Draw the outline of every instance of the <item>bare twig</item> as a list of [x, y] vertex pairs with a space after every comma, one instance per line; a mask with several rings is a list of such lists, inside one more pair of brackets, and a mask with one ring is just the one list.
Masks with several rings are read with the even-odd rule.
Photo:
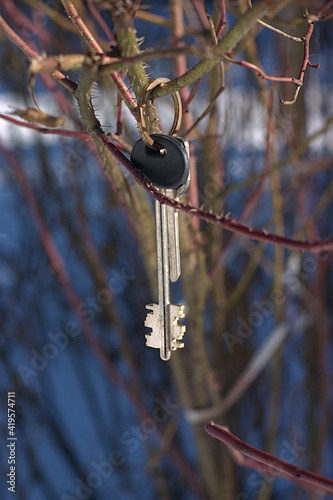
[[22, 30], [25, 34], [30, 32], [36, 35], [38, 34], [39, 39], [43, 40], [44, 42], [49, 43], [51, 38], [51, 34], [43, 27], [39, 26], [38, 30], [30, 18], [23, 13], [15, 4], [12, 0], [3, 0], [2, 3], [3, 6], [6, 10], [11, 19], [15, 19], [16, 23]]
[[279, 77], [267, 75], [263, 70], [254, 64], [251, 63], [247, 61], [237, 61], [230, 57], [226, 56], [225, 55], [225, 59], [230, 62], [237, 65], [245, 67], [251, 69], [257, 73], [259, 77], [265, 80], [273, 81], [278, 82], [284, 82], [295, 83], [299, 88], [302, 84], [302, 81], [294, 77]]
[[266, 472], [288, 479], [297, 480], [299, 485], [306, 489], [311, 489], [315, 488], [321, 491], [328, 493], [333, 494], [333, 480], [327, 478], [316, 474], [307, 470], [298, 467], [276, 457], [258, 449], [253, 447], [241, 440], [230, 432], [226, 427], [222, 427], [211, 422], [206, 427], [207, 433], [226, 444], [230, 448], [267, 466]]
[[313, 32], [314, 26], [314, 22], [309, 22], [307, 32], [304, 39], [304, 55], [298, 79], [298, 81], [293, 82], [296, 84], [296, 88], [294, 96], [292, 100], [288, 101], [280, 100], [285, 105], [290, 105], [295, 103], [299, 93], [300, 88], [303, 84], [304, 76], [306, 68], [309, 66], [313, 68], [319, 68], [319, 64], [315, 65], [312, 65], [309, 60], [309, 47], [311, 36]]
[[224, 27], [226, 24], [226, 13], [225, 0], [219, 0], [218, 2], [220, 10], [220, 17], [219, 22], [216, 29], [216, 35], [217, 39], [219, 38], [222, 32]]
[[[298, 37], [295, 37], [284, 32], [285, 31], [280, 30], [269, 24], [261, 20], [259, 20], [258, 23], [267, 28], [285, 37], [297, 42], [303, 42], [303, 39]], [[252, 7], [252, 1], [250, 0], [248, 0], [248, 4], [251, 9]]]
[[296, 37], [289, 34], [267, 23], [261, 20], [257, 21], [263, 26], [287, 38], [297, 42], [303, 43], [304, 41], [304, 39], [302, 38]]

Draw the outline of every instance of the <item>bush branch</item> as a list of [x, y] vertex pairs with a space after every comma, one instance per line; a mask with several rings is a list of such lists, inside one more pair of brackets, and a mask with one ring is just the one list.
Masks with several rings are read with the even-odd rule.
[[265, 472], [276, 476], [277, 475], [286, 479], [297, 480], [299, 485], [307, 489], [311, 489], [315, 488], [321, 491], [328, 493], [333, 494], [333, 480], [327, 478], [293, 465], [272, 455], [253, 447], [241, 440], [230, 432], [226, 427], [222, 427], [211, 421], [206, 427], [207, 433], [226, 444], [230, 448], [266, 466]]

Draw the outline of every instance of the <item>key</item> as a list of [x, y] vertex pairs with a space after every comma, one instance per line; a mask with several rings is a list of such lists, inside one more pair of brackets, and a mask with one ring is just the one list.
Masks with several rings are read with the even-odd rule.
[[170, 303], [170, 287], [169, 264], [169, 247], [168, 232], [166, 206], [161, 204], [156, 200], [155, 205], [156, 231], [157, 260], [158, 280], [158, 304], [150, 304], [145, 307], [150, 311], [147, 315], [145, 322], [145, 326], [151, 328], [151, 333], [146, 334], [146, 344], [148, 346], [160, 349], [160, 355], [161, 359], [166, 360], [170, 359], [171, 351], [184, 346], [180, 341], [185, 333], [185, 326], [179, 325], [177, 320], [184, 317], [184, 306], [175, 305]]
[[[156, 199], [155, 204], [157, 264], [158, 276], [158, 304], [147, 304], [148, 313], [144, 325], [152, 330], [146, 336], [146, 346], [160, 349], [160, 357], [164, 360], [170, 359], [171, 352], [183, 346], [182, 339], [185, 332], [185, 326], [179, 324], [177, 320], [185, 318], [184, 306], [172, 304], [170, 300], [170, 281], [177, 281], [180, 274], [180, 262], [178, 213], [174, 208], [161, 204]], [[189, 164], [188, 143], [182, 139], [155, 134], [151, 137], [164, 146], [167, 150], [165, 155], [149, 148], [140, 140], [134, 145], [131, 158], [136, 167], [143, 171], [146, 176], [156, 187], [163, 188], [161, 192], [173, 198], [177, 199], [188, 186], [189, 182]]]

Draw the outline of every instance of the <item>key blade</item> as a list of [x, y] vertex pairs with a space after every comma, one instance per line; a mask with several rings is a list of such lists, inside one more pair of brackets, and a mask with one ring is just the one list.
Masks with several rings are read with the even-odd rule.
[[171, 355], [170, 342], [170, 320], [168, 307], [170, 303], [169, 275], [168, 240], [167, 217], [166, 206], [160, 204], [156, 199], [155, 206], [156, 233], [157, 268], [158, 278], [158, 304], [149, 304], [146, 308], [150, 311], [147, 315], [145, 322], [145, 326], [151, 329], [151, 332], [146, 335], [146, 346], [160, 349], [160, 356], [162, 360], [169, 360]]
[[[168, 233], [168, 245], [169, 267], [169, 278], [171, 282], [176, 282], [181, 274], [180, 247], [179, 242], [179, 224], [178, 211], [170, 206], [166, 206], [167, 225]], [[175, 199], [177, 193], [173, 190], [166, 190], [166, 195], [171, 198]]]

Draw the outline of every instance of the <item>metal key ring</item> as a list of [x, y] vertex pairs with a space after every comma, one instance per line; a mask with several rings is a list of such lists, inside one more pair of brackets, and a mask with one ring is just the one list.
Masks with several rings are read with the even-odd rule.
[[[168, 78], [163, 77], [159, 77], [151, 81], [147, 84], [138, 100], [139, 114], [138, 129], [142, 139], [148, 147], [152, 149], [159, 150], [161, 154], [166, 154], [166, 148], [162, 145], [152, 139], [147, 130], [146, 124], [143, 111], [146, 105], [146, 102], [144, 98], [146, 93], [159, 85], [162, 85], [170, 81]], [[180, 95], [178, 91], [171, 94], [173, 99], [175, 112], [174, 117], [173, 123], [168, 135], [172, 136], [176, 136], [180, 128], [182, 116], [182, 105]]]

